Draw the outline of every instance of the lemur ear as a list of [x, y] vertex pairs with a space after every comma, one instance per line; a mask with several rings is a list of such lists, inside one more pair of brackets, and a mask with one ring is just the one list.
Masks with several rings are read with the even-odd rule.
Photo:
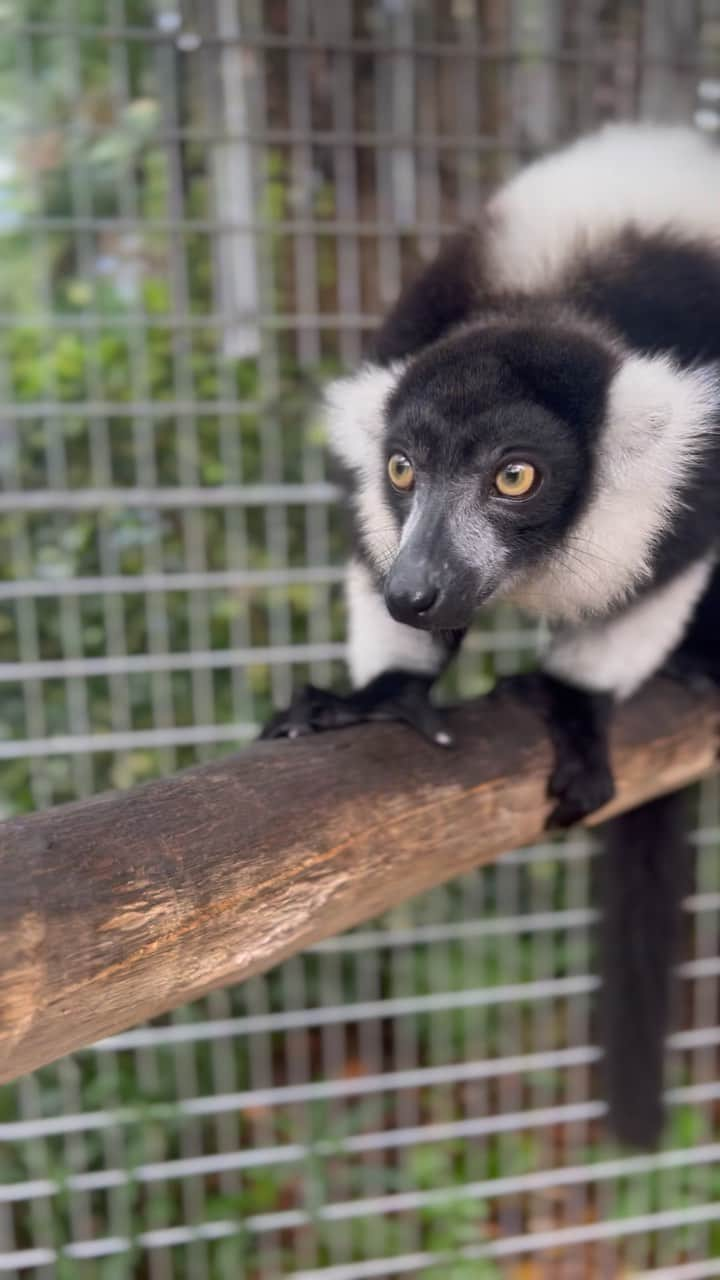
[[610, 387], [608, 412], [607, 445], [611, 458], [623, 467], [629, 458], [636, 457], [644, 464], [656, 456], [662, 456], [667, 475], [673, 474], [678, 482], [716, 433], [716, 424], [720, 415], [720, 373], [714, 365], [683, 368], [665, 354], [647, 356], [630, 355], [620, 365]]
[[480, 293], [479, 232], [474, 229], [467, 229], [453, 235], [442, 248], [434, 260], [408, 284], [382, 324], [373, 343], [373, 358], [383, 366], [407, 357], [440, 338], [452, 327], [470, 318], [477, 307]]

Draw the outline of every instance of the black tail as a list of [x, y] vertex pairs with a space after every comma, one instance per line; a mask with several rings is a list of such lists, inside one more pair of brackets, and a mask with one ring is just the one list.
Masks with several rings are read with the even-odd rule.
[[688, 793], [680, 792], [658, 798], [607, 823], [601, 866], [601, 1042], [605, 1050], [604, 1069], [610, 1128], [622, 1143], [645, 1149], [656, 1146], [663, 1127], [663, 1088], [664, 1044], [670, 1020], [673, 965], [676, 959], [681, 932], [681, 903], [692, 881], [692, 858], [688, 835]]

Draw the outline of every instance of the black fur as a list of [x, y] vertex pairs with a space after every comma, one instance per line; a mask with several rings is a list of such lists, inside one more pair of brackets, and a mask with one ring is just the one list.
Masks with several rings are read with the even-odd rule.
[[635, 350], [655, 353], [669, 351], [683, 365], [720, 359], [720, 254], [710, 246], [684, 239], [672, 232], [649, 234], [628, 227], [601, 251], [580, 259], [568, 272], [563, 294], [589, 314], [610, 325]]
[[609, 695], [589, 692], [545, 676], [543, 680], [549, 729], [554, 749], [554, 765], [548, 785], [548, 793], [557, 802], [547, 824], [552, 827], [566, 827], [572, 825], [610, 801], [615, 791], [609, 756], [608, 727], [612, 709], [612, 699]]
[[467, 229], [450, 237], [434, 260], [419, 272], [403, 292], [378, 331], [373, 346], [374, 359], [381, 365], [385, 366], [414, 353], [438, 339], [451, 328], [465, 320], [475, 309], [482, 294], [480, 258], [481, 240], [476, 229]]
[[708, 678], [712, 682], [720, 685], [720, 566], [715, 571], [697, 608], [684, 638], [675, 656], [676, 669], [683, 675], [696, 675]]
[[603, 1068], [611, 1129], [624, 1144], [641, 1148], [655, 1148], [662, 1133], [664, 1042], [670, 1019], [673, 963], [677, 957], [681, 934], [682, 900], [691, 887], [693, 858], [687, 835], [687, 793], [664, 796], [627, 813], [605, 826], [600, 869], [600, 900], [603, 907], [600, 932], [601, 973], [600, 1038], [605, 1050]]

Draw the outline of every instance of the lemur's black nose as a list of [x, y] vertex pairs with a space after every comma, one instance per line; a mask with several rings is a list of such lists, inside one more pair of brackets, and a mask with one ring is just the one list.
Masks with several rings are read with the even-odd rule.
[[426, 579], [422, 580], [412, 574], [392, 573], [386, 585], [385, 596], [388, 609], [395, 619], [402, 622], [415, 623], [431, 610], [439, 595], [439, 588]]

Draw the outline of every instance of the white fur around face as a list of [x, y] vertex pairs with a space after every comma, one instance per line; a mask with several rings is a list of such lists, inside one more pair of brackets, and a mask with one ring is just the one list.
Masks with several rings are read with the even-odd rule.
[[680, 642], [713, 568], [712, 557], [707, 557], [691, 566], [664, 587], [629, 607], [617, 617], [590, 627], [560, 633], [552, 644], [542, 665], [546, 672], [573, 685], [595, 691], [612, 692], [619, 700], [628, 697], [655, 673]]
[[720, 380], [713, 369], [680, 370], [667, 356], [646, 357], [632, 356], [624, 360], [610, 387], [606, 424], [600, 441], [596, 490], [589, 506], [556, 552], [537, 571], [511, 591], [513, 601], [535, 613], [571, 621], [590, 615], [601, 615], [621, 603], [652, 573], [652, 553], [659, 538], [670, 527], [681, 500], [679, 487], [700, 455], [709, 435], [720, 430]]
[[493, 280], [512, 290], [552, 286], [579, 249], [594, 247], [628, 224], [648, 233], [670, 229], [720, 245], [720, 151], [696, 130], [684, 127], [623, 124], [608, 126], [557, 153], [540, 159], [519, 173], [491, 199], [488, 208], [491, 231], [488, 244]]
[[432, 675], [440, 671], [445, 657], [443, 648], [429, 633], [398, 623], [390, 616], [383, 599], [366, 568], [360, 561], [353, 560], [350, 564], [347, 577], [348, 631], [348, 662], [353, 685], [358, 688], [384, 671], [398, 669]]
[[362, 537], [368, 552], [379, 568], [386, 568], [396, 553], [399, 541], [398, 529], [384, 494], [384, 473], [385, 461], [382, 448], [386, 403], [402, 374], [404, 365], [397, 363], [386, 369], [368, 363], [353, 376], [335, 381], [326, 390], [325, 403], [331, 447], [341, 462], [356, 474], [357, 484], [353, 497]]

